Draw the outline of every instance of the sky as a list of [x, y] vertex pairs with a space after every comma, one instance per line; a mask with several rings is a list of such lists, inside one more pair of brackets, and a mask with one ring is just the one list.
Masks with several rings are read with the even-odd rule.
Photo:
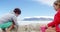
[[53, 2], [56, 0], [0, 0], [0, 16], [1, 16], [14, 10], [14, 8], [20, 8], [22, 12], [20, 16], [19, 15], [19, 19], [21, 17], [22, 18], [26, 17], [39, 16], [54, 16], [55, 12], [54, 8], [53, 7]]

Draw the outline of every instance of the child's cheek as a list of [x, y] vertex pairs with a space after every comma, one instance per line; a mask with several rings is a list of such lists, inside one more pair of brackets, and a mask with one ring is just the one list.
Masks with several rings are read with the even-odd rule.
[[54, 9], [57, 11], [59, 8], [57, 5], [54, 5]]

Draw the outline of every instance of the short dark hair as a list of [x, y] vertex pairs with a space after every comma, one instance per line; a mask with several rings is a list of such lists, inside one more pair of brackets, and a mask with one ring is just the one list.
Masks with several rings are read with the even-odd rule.
[[19, 8], [15, 8], [14, 11], [14, 13], [21, 14], [21, 10]]

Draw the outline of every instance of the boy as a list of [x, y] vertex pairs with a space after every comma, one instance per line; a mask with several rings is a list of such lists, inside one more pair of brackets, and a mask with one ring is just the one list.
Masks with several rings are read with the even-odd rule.
[[56, 28], [56, 32], [60, 32], [60, 0], [56, 0], [54, 3], [54, 7], [57, 12], [54, 17], [54, 18], [53, 22], [50, 23], [46, 26], [51, 27], [55, 27]]
[[[3, 31], [4, 32], [10, 32], [10, 30], [14, 28], [15, 24], [18, 28], [17, 17], [21, 14], [21, 10], [19, 8], [15, 8], [13, 11], [13, 13], [10, 13], [4, 16], [0, 19], [0, 27]], [[9, 28], [6, 30], [4, 29]]]

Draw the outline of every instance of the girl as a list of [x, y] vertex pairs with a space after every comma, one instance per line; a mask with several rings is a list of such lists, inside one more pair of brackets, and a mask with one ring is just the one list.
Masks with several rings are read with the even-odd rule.
[[[60, 32], [60, 0], [57, 0], [55, 1], [53, 6], [57, 13], [55, 14], [53, 22], [47, 24], [48, 30], [50, 28], [50, 29], [52, 28], [55, 27], [56, 30], [56, 32]], [[46, 28], [46, 25], [44, 29], [47, 30], [45, 29]], [[51, 27], [51, 28], [50, 27]]]
[[55, 10], [56, 10], [57, 13], [55, 14], [53, 22], [50, 23], [46, 26], [51, 27], [56, 27], [56, 32], [60, 32], [60, 0], [56, 0], [54, 3], [54, 5], [53, 5]]

